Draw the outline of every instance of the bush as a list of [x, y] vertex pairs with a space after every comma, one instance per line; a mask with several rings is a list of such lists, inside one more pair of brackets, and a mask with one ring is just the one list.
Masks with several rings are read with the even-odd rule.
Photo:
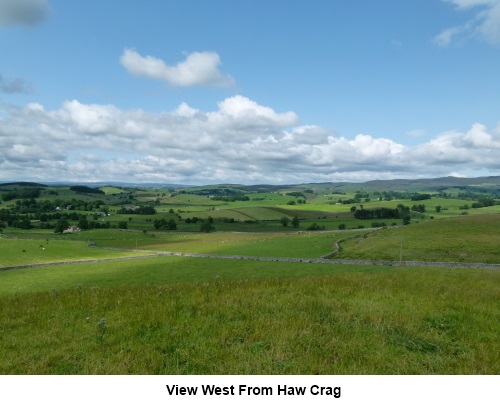
[[311, 230], [315, 231], [320, 230], [324, 230], [325, 228], [325, 226], [321, 226], [316, 223], [314, 223], [308, 227], [307, 230]]
[[201, 232], [209, 233], [215, 231], [215, 228], [212, 223], [209, 222], [205, 222], [201, 224], [200, 229]]
[[125, 221], [120, 221], [117, 225], [118, 228], [121, 229], [128, 229], [128, 223]]

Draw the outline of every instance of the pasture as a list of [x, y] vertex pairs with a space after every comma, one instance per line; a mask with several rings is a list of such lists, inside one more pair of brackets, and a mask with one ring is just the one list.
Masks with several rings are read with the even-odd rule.
[[383, 260], [399, 260], [401, 255], [403, 261], [432, 261], [500, 263], [500, 214], [491, 215], [463, 216], [433, 220], [402, 227], [385, 229], [370, 233], [363, 237], [352, 239], [343, 243], [341, 252], [334, 257], [339, 258]]
[[499, 323], [491, 321], [500, 317], [499, 298], [500, 272], [489, 270], [390, 268], [363, 266], [337, 266], [301, 263], [272, 263], [184, 258], [158, 258], [90, 266], [74, 265], [0, 272], [0, 286], [23, 286], [17, 293], [4, 287], [0, 288], [0, 373], [5, 374], [496, 374], [500, 372]]
[[61, 262], [68, 262], [80, 260], [90, 260], [129, 257], [145, 255], [144, 253], [115, 251], [89, 248], [87, 242], [81, 241], [68, 241], [48, 239], [17, 239], [0, 237], [0, 268], [14, 266]]

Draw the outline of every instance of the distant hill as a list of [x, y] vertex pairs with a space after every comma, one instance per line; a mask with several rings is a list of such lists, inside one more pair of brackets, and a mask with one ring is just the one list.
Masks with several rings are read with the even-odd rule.
[[472, 178], [461, 178], [449, 176], [448, 177], [425, 179], [402, 179], [369, 181], [358, 185], [362, 186], [366, 190], [371, 190], [383, 189], [385, 190], [398, 189], [413, 190], [411, 189], [434, 190], [442, 190], [450, 188], [461, 188], [465, 189], [470, 188], [479, 189], [500, 190], [500, 176], [495, 176]]
[[2, 183], [1, 182], [0, 187], [9, 187], [13, 186], [28, 187], [47, 187], [47, 185], [39, 183], [31, 182], [11, 182], [9, 183]]
[[0, 184], [0, 187], [33, 187], [64, 186], [83, 185], [95, 188], [105, 186], [140, 188], [172, 188], [176, 189], [217, 188], [227, 188], [238, 189], [246, 193], [259, 192], [270, 192], [288, 189], [294, 189], [298, 190], [311, 189], [318, 193], [327, 190], [342, 192], [387, 190], [412, 191], [440, 191], [448, 189], [457, 189], [481, 192], [500, 192], [500, 176], [489, 176], [473, 178], [450, 177], [419, 179], [408, 179], [374, 180], [361, 183], [351, 182], [325, 182], [282, 185], [264, 184], [249, 185], [237, 184], [219, 184], [199, 186], [163, 183], [138, 183], [116, 182], [48, 182], [44, 184], [32, 182], [12, 182]]

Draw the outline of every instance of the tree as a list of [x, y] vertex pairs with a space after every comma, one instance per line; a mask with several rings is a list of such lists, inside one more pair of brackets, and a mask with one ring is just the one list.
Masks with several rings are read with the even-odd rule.
[[341, 224], [339, 224], [338, 227], [339, 230], [344, 230], [346, 229], [346, 225], [343, 223]]
[[79, 228], [83, 230], [89, 229], [89, 223], [88, 223], [86, 215], [82, 215], [79, 220], [78, 225]]
[[128, 223], [125, 221], [120, 221], [117, 226], [118, 226], [119, 229], [128, 229]]
[[441, 212], [442, 207], [439, 205], [435, 207], [435, 209], [437, 213]]
[[294, 216], [292, 220], [292, 225], [294, 228], [298, 228], [299, 226], [299, 220], [297, 216]]
[[55, 228], [54, 233], [64, 233], [62, 232], [69, 228], [70, 225], [67, 219], [65, 218], [60, 218], [56, 224]]
[[155, 229], [160, 229], [166, 226], [166, 224], [167, 224], [165, 219], [155, 219], [153, 223]]
[[308, 230], [317, 231], [326, 229], [325, 228], [325, 226], [319, 225], [315, 222], [306, 229]]
[[287, 217], [283, 217], [280, 219], [280, 223], [281, 223], [283, 227], [288, 227], [289, 223], [289, 218]]
[[208, 222], [203, 222], [200, 227], [200, 231], [202, 232], [209, 233], [216, 230], [212, 223]]

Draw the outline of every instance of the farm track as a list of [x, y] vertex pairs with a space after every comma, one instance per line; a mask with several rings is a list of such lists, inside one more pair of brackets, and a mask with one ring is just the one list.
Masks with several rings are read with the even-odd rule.
[[436, 267], [459, 268], [469, 268], [492, 269], [500, 270], [500, 264], [476, 263], [450, 262], [396, 261], [362, 260], [327, 259], [326, 256], [317, 259], [311, 258], [262, 257], [255, 256], [237, 255], [202, 254], [174, 252], [164, 252], [151, 250], [129, 249], [105, 247], [94, 247], [91, 248], [117, 251], [143, 253], [148, 254], [143, 256], [135, 256], [118, 258], [96, 259], [54, 262], [3, 267], [0, 267], [0, 271], [30, 268], [44, 267], [57, 265], [80, 264], [111, 262], [152, 258], [164, 256], [188, 257], [214, 259], [245, 260], [273, 262], [306, 263], [326, 264], [335, 265], [361, 265], [384, 266]]

